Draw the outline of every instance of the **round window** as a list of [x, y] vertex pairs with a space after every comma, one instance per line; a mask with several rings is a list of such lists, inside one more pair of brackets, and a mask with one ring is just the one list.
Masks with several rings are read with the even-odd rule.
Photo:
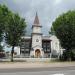
[[39, 42], [38, 38], [37, 40], [36, 38], [36, 42]]

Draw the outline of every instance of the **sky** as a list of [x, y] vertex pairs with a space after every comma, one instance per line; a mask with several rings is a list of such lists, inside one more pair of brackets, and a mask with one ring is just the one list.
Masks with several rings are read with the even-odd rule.
[[[52, 22], [55, 21], [56, 18], [63, 13], [64, 13], [70, 10], [75, 10], [75, 0], [0, 0], [0, 4], [5, 4], [11, 11], [15, 13], [19, 13], [20, 16], [24, 18], [25, 18], [27, 25], [27, 35], [30, 35], [32, 24], [33, 26], [34, 19], [37, 11], [38, 15], [40, 21], [41, 26], [42, 24], [42, 29], [43, 35], [48, 35], [49, 33], [50, 27], [52, 26]], [[11, 48], [9, 48], [6, 46], [5, 45], [5, 49], [9, 51]]]
[[20, 16], [24, 18], [25, 18], [27, 25], [27, 34], [29, 35], [31, 31], [31, 27], [33, 24], [33, 23], [35, 16], [36, 12], [37, 12], [39, 17], [40, 23], [43, 27], [42, 30], [42, 31], [44, 35], [48, 35], [51, 25], [52, 27], [52, 22], [55, 21], [56, 18], [63, 13], [64, 13], [70, 10], [74, 10], [75, 8], [75, 0], [0, 0], [0, 4], [4, 4], [7, 5], [10, 10], [16, 13], [19, 13]]

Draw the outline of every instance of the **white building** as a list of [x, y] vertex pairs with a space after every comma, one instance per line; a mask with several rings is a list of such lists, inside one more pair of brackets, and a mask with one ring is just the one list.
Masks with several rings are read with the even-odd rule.
[[43, 57], [47, 57], [47, 58], [51, 56], [49, 55], [59, 55], [60, 54], [60, 50], [59, 41], [56, 37], [57, 36], [52, 35], [54, 36], [43, 36], [42, 31], [41, 33], [42, 26], [39, 22], [38, 16], [36, 12], [36, 14], [35, 19], [33, 24], [32, 27], [32, 32], [31, 36], [23, 36], [21, 40], [20, 47], [20, 52], [17, 53], [20, 53], [21, 56], [28, 57], [34, 57], [38, 58]]

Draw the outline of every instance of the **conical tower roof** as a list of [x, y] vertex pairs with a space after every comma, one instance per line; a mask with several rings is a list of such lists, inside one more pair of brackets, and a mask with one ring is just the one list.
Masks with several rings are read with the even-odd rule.
[[38, 15], [36, 11], [36, 15], [34, 21], [34, 25], [39, 25], [40, 24], [39, 21]]

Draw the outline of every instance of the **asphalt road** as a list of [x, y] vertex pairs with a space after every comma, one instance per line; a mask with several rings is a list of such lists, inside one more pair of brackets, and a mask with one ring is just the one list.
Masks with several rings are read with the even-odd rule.
[[26, 69], [22, 68], [18, 69], [0, 69], [0, 75], [75, 75], [75, 67], [57, 67], [53, 68], [49, 67], [51, 68], [38, 68]]

